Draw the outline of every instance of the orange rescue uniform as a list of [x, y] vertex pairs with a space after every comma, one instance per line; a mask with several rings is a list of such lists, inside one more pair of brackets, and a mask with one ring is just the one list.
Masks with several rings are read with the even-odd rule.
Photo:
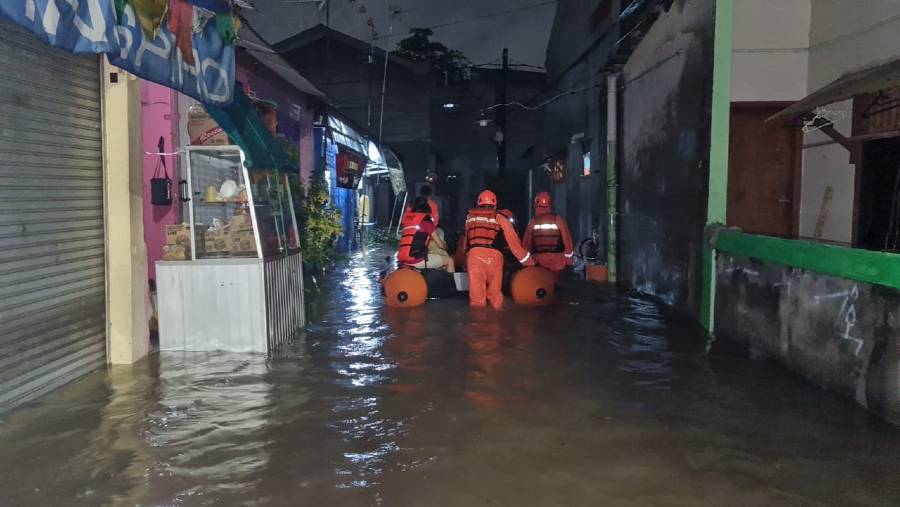
[[[432, 198], [428, 198], [428, 203], [431, 211], [430, 215], [433, 223], [435, 227], [438, 227], [439, 221], [439, 211], [438, 204]], [[404, 211], [404, 213], [408, 213], [412, 211], [411, 205], [408, 205]]]
[[417, 264], [423, 260], [427, 260], [428, 254], [428, 246], [431, 240], [431, 235], [435, 229], [431, 217], [427, 213], [423, 213], [408, 211], [401, 219], [402, 234], [399, 247], [397, 254], [397, 258], [400, 263], [411, 265]]
[[574, 249], [570, 232], [565, 219], [551, 212], [538, 209], [537, 214], [529, 224], [525, 232], [523, 240], [524, 248], [533, 253], [537, 264], [556, 273], [563, 271], [567, 266], [572, 264], [574, 255]]
[[469, 284], [469, 298], [471, 306], [484, 307], [488, 301], [496, 309], [501, 309], [503, 305], [502, 285], [504, 256], [493, 244], [501, 233], [514, 256], [524, 265], [535, 265], [531, 255], [522, 245], [514, 228], [507, 218], [490, 208], [476, 208], [469, 211], [465, 226], [468, 251], [466, 260]]

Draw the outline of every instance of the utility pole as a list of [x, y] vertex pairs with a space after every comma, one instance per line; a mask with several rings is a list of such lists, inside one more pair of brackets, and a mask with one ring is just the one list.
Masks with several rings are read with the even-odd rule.
[[502, 54], [502, 64], [499, 82], [497, 89], [497, 102], [498, 106], [496, 110], [495, 119], [496, 128], [495, 133], [495, 138], [497, 153], [498, 171], [501, 175], [505, 173], [507, 166], [507, 151], [506, 147], [507, 127], [507, 93], [509, 62], [509, 56], [508, 49], [504, 48]]

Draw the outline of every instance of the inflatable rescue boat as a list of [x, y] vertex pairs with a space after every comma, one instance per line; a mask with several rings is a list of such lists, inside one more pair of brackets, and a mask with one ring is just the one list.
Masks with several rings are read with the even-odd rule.
[[[385, 304], [391, 307], [414, 307], [422, 305], [429, 299], [442, 299], [465, 296], [468, 291], [468, 281], [467, 274], [463, 272], [451, 273], [441, 270], [419, 270], [409, 267], [401, 267], [386, 274], [381, 281]], [[527, 306], [542, 306], [550, 304], [555, 301], [556, 289], [556, 276], [550, 271], [540, 267], [528, 267], [505, 273], [504, 279], [508, 277], [508, 284], [504, 283], [504, 292], [511, 297], [516, 304]]]

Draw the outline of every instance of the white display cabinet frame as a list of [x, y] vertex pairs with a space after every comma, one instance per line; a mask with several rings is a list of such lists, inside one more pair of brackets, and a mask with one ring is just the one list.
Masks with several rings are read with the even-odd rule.
[[[253, 188], [243, 152], [238, 146], [196, 146], [184, 149], [187, 186], [189, 196], [188, 209], [191, 244], [191, 260], [156, 262], [159, 323], [159, 342], [161, 351], [212, 351], [269, 353], [295, 338], [305, 325], [302, 255], [299, 250], [288, 250], [279, 234], [279, 254], [266, 256], [262, 244]], [[191, 156], [193, 152], [232, 152], [240, 154], [240, 171], [244, 182], [256, 246], [256, 256], [198, 259], [195, 205], [199, 194], [195, 194]], [[290, 218], [285, 225], [292, 227], [295, 237], [299, 240], [296, 218], [289, 181], [285, 181]]]

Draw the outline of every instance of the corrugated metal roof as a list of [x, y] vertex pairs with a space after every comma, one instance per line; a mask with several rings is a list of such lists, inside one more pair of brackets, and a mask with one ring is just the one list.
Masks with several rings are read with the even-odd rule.
[[889, 89], [900, 88], [900, 60], [894, 60], [889, 62], [867, 67], [860, 70], [848, 73], [770, 117], [767, 121], [782, 118], [797, 117], [818, 107], [852, 98], [858, 95], [877, 92]]
[[253, 29], [244, 21], [238, 35], [236, 46], [242, 48], [261, 64], [272, 71], [299, 90], [326, 102], [332, 102], [331, 98], [298, 72], [275, 52], [267, 43], [257, 36]]

